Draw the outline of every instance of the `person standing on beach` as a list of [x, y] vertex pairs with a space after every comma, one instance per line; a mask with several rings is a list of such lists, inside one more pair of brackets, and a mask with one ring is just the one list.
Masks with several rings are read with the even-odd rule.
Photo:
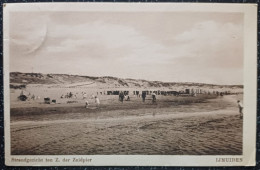
[[240, 100], [237, 101], [239, 109], [240, 117], [241, 119], [243, 116], [243, 106]]
[[123, 103], [124, 98], [124, 94], [122, 90], [119, 94], [119, 100]]
[[155, 103], [156, 101], [156, 95], [153, 91], [153, 93], [151, 93], [152, 97], [152, 103]]
[[146, 94], [146, 92], [142, 92], [142, 96], [143, 102], [145, 102]]
[[89, 103], [85, 98], [85, 108], [88, 108], [89, 104]]
[[99, 107], [100, 103], [100, 101], [98, 97], [96, 95], [95, 97], [95, 102], [97, 107]]

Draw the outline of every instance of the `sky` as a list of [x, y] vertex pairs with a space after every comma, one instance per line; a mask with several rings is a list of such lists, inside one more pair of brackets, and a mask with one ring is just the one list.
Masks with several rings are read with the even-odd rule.
[[229, 85], [234, 84], [243, 84], [243, 14], [239, 13], [167, 12], [12, 12], [10, 18], [10, 42], [9, 46], [10, 52], [10, 71], [44, 73], [51, 73], [81, 75], [92, 76], [111, 76], [123, 78], [143, 79], [148, 80], [170, 82], [192, 82]]

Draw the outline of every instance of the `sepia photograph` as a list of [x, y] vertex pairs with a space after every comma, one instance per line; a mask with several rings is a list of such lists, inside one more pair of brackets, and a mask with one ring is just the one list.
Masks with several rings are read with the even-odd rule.
[[[244, 163], [245, 147], [245, 136], [248, 117], [254, 121], [256, 112], [246, 110], [256, 99], [251, 102], [246, 95], [251, 95], [247, 90], [257, 85], [248, 86], [248, 62], [246, 58], [248, 39], [245, 33], [250, 30], [254, 33], [255, 28], [246, 28], [247, 18], [243, 6], [237, 9], [234, 4], [232, 10], [205, 10], [206, 6], [202, 6], [204, 10], [177, 10], [174, 3], [159, 6], [151, 5], [141, 5], [92, 3], [84, 5], [80, 10], [74, 10], [79, 4], [68, 10], [63, 9], [69, 5], [57, 5], [55, 10], [50, 10], [47, 5], [39, 5], [31, 4], [30, 8], [19, 9], [25, 5], [7, 5], [8, 17], [5, 32], [7, 39], [5, 50], [5, 75], [8, 105], [6, 109], [8, 130], [8, 152], [11, 163], [46, 163], [48, 159], [38, 160], [32, 157], [50, 155], [77, 156], [68, 161], [59, 159], [64, 163], [91, 162], [91, 157], [86, 158], [82, 155], [107, 156], [187, 156], [214, 156], [214, 162], [237, 164]], [[250, 61], [257, 58], [253, 54]], [[257, 67], [251, 64], [252, 71]], [[18, 158], [22, 155], [29, 157]]]

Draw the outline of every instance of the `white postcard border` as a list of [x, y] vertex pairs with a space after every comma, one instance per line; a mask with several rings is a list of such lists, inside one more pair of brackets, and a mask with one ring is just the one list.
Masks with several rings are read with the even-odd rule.
[[[19, 166], [105, 166], [255, 166], [256, 142], [256, 111], [257, 105], [256, 101], [257, 97], [257, 15], [257, 4], [223, 4], [183, 3], [25, 3], [19, 3], [17, 4], [4, 4], [4, 85], [4, 116], [5, 138], [5, 161], [6, 165]], [[9, 73], [9, 13], [13, 11], [99, 11], [106, 11], [117, 12], [121, 11], [136, 12], [152, 11], [157, 12], [169, 11], [176, 12], [237, 12], [244, 13], [244, 107], [244, 113], [245, 111], [243, 126], [243, 155], [225, 155], [203, 156], [171, 155], [65, 155], [59, 155], [55, 156], [51, 155], [42, 155], [34, 156], [22, 155], [16, 156], [10, 154], [10, 120]], [[243, 161], [229, 162], [216, 162], [220, 158], [231, 158], [240, 159]], [[15, 159], [32, 159], [30, 163], [13, 161]], [[83, 161], [81, 162], [73, 162], [73, 159], [78, 159]], [[70, 159], [70, 162], [63, 162], [62, 159]], [[36, 159], [43, 159], [43, 162], [37, 162]], [[51, 162], [46, 162], [46, 159], [54, 160]], [[58, 157], [59, 162], [56, 161]]]

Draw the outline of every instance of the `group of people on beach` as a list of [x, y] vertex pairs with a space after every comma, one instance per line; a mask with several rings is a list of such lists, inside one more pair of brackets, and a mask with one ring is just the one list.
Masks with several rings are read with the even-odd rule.
[[[123, 91], [122, 90], [119, 94], [119, 102], [120, 100], [123, 104], [124, 98], [126, 101], [130, 101], [130, 99], [129, 95], [125, 95]], [[153, 93], [151, 93], [152, 97], [152, 103], [155, 103], [156, 101], [156, 95], [153, 91]], [[146, 96], [146, 92], [143, 92], [141, 96], [142, 97], [142, 101], [145, 102]]]
[[123, 91], [120, 91], [119, 96], [119, 101], [121, 101], [123, 103], [124, 100], [129, 101], [130, 101], [130, 96], [129, 95], [125, 95]]
[[[124, 100], [129, 101], [130, 101], [130, 97], [129, 95], [125, 95], [123, 91], [122, 90], [119, 94], [119, 101], [123, 103]], [[100, 101], [98, 97], [93, 95], [91, 96], [93, 97], [90, 97], [95, 99], [95, 103], [98, 108], [100, 104]], [[87, 99], [87, 97], [84, 97], [85, 103], [85, 108], [89, 108], [90, 103], [89, 102]], [[151, 93], [152, 97], [152, 103], [156, 103], [156, 95], [155, 93]], [[146, 97], [146, 93], [142, 93], [142, 101], [145, 102]]]
[[[130, 97], [129, 95], [125, 95], [123, 91], [122, 90], [119, 94], [119, 101], [121, 101], [123, 103], [124, 100], [129, 101], [130, 101]], [[239, 100], [237, 100], [237, 102], [239, 110], [240, 118], [243, 118], [243, 105], [241, 101]], [[100, 101], [98, 97], [93, 95], [92, 96], [91, 98], [94, 99], [95, 104], [98, 109], [100, 105]], [[85, 101], [85, 108], [89, 108], [90, 103], [89, 102], [87, 99], [86, 93], [85, 95], [83, 92], [83, 98]], [[151, 93], [152, 99], [152, 103], [156, 103], [156, 95], [153, 91], [153, 93]], [[145, 103], [146, 97], [147, 94], [144, 91], [141, 95], [143, 103], [144, 101]], [[31, 97], [31, 99], [35, 99], [40, 98], [40, 97], [33, 95], [35, 94], [31, 95], [30, 93], [25, 97], [29, 98], [27, 96]], [[64, 96], [68, 96], [70, 97], [74, 95], [70, 92], [71, 93], [67, 93], [67, 95]], [[25, 96], [23, 90], [20, 95], [21, 96]], [[61, 98], [65, 97], [63, 96], [63, 94]]]
[[[151, 93], [152, 97], [152, 103], [156, 103], [156, 95], [153, 91], [153, 93]], [[142, 94], [142, 99], [144, 103], [146, 98], [146, 93], [144, 91]]]
[[[123, 92], [121, 91], [119, 94], [119, 102], [120, 100], [123, 104], [124, 99], [126, 98], [126, 101], [130, 101], [130, 99], [129, 95], [127, 96], [125, 96]], [[240, 118], [243, 118], [243, 105], [241, 101], [239, 100], [237, 100], [239, 110]], [[97, 107], [99, 107], [100, 103], [100, 101], [98, 97], [93, 95], [92, 94], [92, 98], [94, 98], [95, 102]], [[155, 93], [151, 93], [152, 97], [152, 103], [156, 103], [156, 95]], [[146, 93], [142, 93], [142, 101], [145, 102], [146, 97]], [[84, 97], [85, 101], [85, 105], [86, 103], [85, 107], [87, 108], [89, 107], [89, 103], [87, 99], [85, 98]]]
[[[99, 98], [96, 96], [92, 95], [92, 99], [93, 97], [97, 108], [99, 108], [100, 102]], [[85, 103], [85, 108], [89, 108], [90, 103], [89, 102], [86, 97], [84, 97]]]

